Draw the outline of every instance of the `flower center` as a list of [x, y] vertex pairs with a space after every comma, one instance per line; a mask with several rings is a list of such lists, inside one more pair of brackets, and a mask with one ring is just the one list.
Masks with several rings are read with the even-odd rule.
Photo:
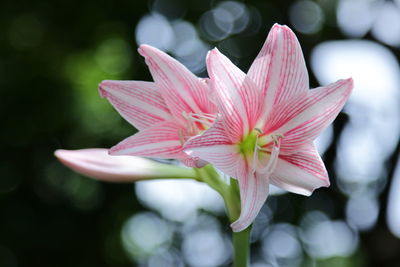
[[180, 139], [180, 141], [182, 145], [191, 137], [200, 134], [211, 126], [216, 118], [216, 115], [212, 114], [202, 113], [201, 114], [195, 113], [187, 113], [183, 110], [182, 115], [185, 120], [185, 130], [179, 129], [178, 132]]
[[254, 155], [253, 154], [255, 150], [255, 147], [259, 146], [258, 142], [259, 142], [258, 138], [260, 134], [261, 133], [256, 130], [253, 130], [252, 132], [239, 143], [239, 149], [240, 153], [246, 156]]
[[279, 134], [263, 135], [260, 129], [255, 128], [248, 136], [241, 141], [238, 145], [239, 152], [247, 158], [251, 163], [252, 171], [254, 172], [271, 174], [274, 170], [276, 166], [279, 154], [280, 148], [280, 143], [283, 136]]

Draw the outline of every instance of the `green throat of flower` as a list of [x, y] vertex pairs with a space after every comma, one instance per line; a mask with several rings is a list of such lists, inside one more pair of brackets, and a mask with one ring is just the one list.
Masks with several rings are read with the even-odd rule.
[[242, 141], [238, 143], [238, 152], [246, 158], [251, 162], [251, 168], [252, 172], [267, 173], [271, 174], [274, 170], [277, 163], [279, 153], [280, 149], [280, 143], [283, 136], [279, 134], [273, 134], [266, 136], [262, 136], [262, 131], [256, 128], [248, 134]]
[[239, 152], [243, 155], [248, 156], [252, 156], [256, 149], [256, 147], [261, 147], [259, 143], [259, 136], [261, 132], [257, 129], [258, 130], [254, 130], [247, 135], [238, 145]]

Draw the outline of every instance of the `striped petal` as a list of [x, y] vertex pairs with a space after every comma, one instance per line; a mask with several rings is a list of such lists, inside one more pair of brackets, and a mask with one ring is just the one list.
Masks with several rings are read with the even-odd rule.
[[178, 131], [182, 131], [182, 128], [176, 123], [168, 121], [166, 122], [162, 122], [156, 125], [147, 128], [124, 140], [110, 149], [110, 155], [126, 155], [150, 157], [161, 158], [183, 158], [186, 156], [182, 151], [182, 145], [181, 138]]
[[216, 49], [212, 49], [207, 56], [207, 66], [209, 75], [211, 79], [211, 86], [216, 95], [219, 111], [222, 115], [226, 130], [230, 133], [232, 141], [234, 142], [238, 141], [241, 137], [247, 135], [250, 129], [256, 124], [261, 106], [260, 103], [260, 93], [250, 79], [246, 79], [246, 75], [227, 58]]
[[210, 163], [219, 170], [228, 175], [236, 178], [238, 173], [238, 165], [242, 158], [237, 152], [235, 146], [231, 145], [210, 145], [212, 146], [200, 147], [194, 147], [186, 149], [185, 148], [185, 152], [190, 156], [199, 158], [205, 161]]
[[257, 215], [264, 204], [267, 198], [269, 191], [269, 181], [268, 176], [250, 172], [248, 168], [244, 165], [240, 166], [243, 171], [244, 176], [238, 178], [239, 185], [240, 189], [241, 205], [241, 212], [240, 216], [237, 221], [233, 222], [231, 225], [233, 232], [239, 232], [247, 228], [254, 220]]
[[309, 83], [308, 74], [300, 45], [294, 33], [286, 26], [275, 24], [272, 28], [260, 52], [248, 71], [248, 75], [262, 91], [265, 96], [265, 113], [268, 114], [273, 106], [283, 102], [291, 98], [295, 95], [309, 89]]
[[289, 153], [296, 150], [303, 144], [313, 140], [334, 120], [343, 107], [351, 92], [353, 87], [353, 81], [351, 78], [346, 80], [341, 80], [327, 86], [309, 90], [308, 94], [304, 94], [285, 103], [277, 107], [271, 115], [267, 126], [263, 131], [267, 133], [272, 132], [284, 135], [281, 146], [281, 153]]
[[213, 125], [208, 129], [201, 134], [193, 137], [188, 140], [183, 147], [187, 150], [188, 149], [200, 147], [206, 147], [218, 145], [231, 145], [233, 144], [231, 140], [229, 138], [227, 134], [223, 120], [221, 118], [217, 118]]
[[217, 119], [213, 126], [200, 135], [191, 138], [184, 144], [184, 151], [189, 155], [193, 157], [197, 157], [211, 163], [212, 164], [221, 171], [230, 176], [236, 178], [238, 173], [238, 163], [243, 158], [239, 155], [237, 147], [233, 144], [227, 135], [223, 123], [221, 119]]
[[140, 130], [144, 129], [159, 122], [172, 119], [172, 118], [168, 108], [160, 94], [155, 84], [151, 82], [135, 81], [115, 81], [108, 80], [101, 82], [99, 89], [101, 96], [107, 98], [118, 112], [125, 119], [135, 127]]
[[185, 153], [193, 157], [197, 157], [211, 163], [219, 170], [232, 177], [238, 177], [238, 162], [242, 161], [242, 157], [238, 151], [237, 146], [233, 144], [227, 135], [223, 123], [221, 119], [217, 119], [213, 126], [200, 135], [191, 138], [185, 143], [184, 148]]
[[304, 145], [301, 151], [291, 155], [280, 155], [277, 165], [274, 172], [271, 177], [270, 182], [275, 185], [291, 192], [308, 196], [317, 188], [322, 187], [328, 187], [330, 184], [327, 172], [323, 162], [312, 142]]
[[215, 113], [215, 106], [210, 99], [209, 88], [207, 83], [207, 79], [200, 79], [193, 74], [183, 65], [165, 53], [153, 47], [146, 45], [141, 45], [138, 51], [144, 57], [156, 84], [160, 86], [162, 90], [160, 91], [172, 113], [183, 121], [182, 112], [199, 114], [204, 113]]
[[64, 150], [60, 149], [55, 151], [55, 156], [65, 165], [77, 172], [84, 175], [98, 180], [110, 182], [129, 182], [147, 179], [176, 178], [196, 178], [196, 174], [193, 170], [172, 165], [164, 164], [151, 160], [139, 157], [129, 156], [110, 156], [108, 153], [108, 149], [93, 148], [91, 149], [69, 150]]

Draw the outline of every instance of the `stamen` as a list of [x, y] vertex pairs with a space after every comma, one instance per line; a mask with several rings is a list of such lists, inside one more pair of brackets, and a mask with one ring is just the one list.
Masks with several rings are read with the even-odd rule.
[[275, 144], [276, 145], [278, 145], [278, 143], [280, 139], [284, 138], [285, 137], [281, 134], [273, 134], [275, 135], [271, 135], [271, 138]]
[[271, 174], [274, 170], [278, 161], [278, 158], [280, 150], [280, 146], [281, 136], [277, 135], [273, 136], [270, 137], [274, 140], [274, 145], [273, 145], [269, 160], [266, 166], [258, 170], [260, 173], [264, 173]]
[[254, 130], [255, 130], [261, 134], [263, 133], [261, 129], [257, 128], [254, 128]]
[[184, 119], [185, 118], [187, 122], [186, 128], [186, 132], [190, 135], [194, 135], [197, 131], [196, 132], [197, 128], [192, 118], [191, 113], [188, 114], [186, 111], [182, 111], [182, 115]]
[[216, 114], [202, 113], [203, 114], [192, 113], [192, 116], [196, 116], [200, 118], [210, 119], [211, 120], [215, 120], [216, 116]]
[[182, 129], [178, 129], [178, 134], [181, 145], [183, 146], [185, 142], [185, 140]]
[[[203, 129], [201, 128], [204, 128], [211, 127], [217, 116], [216, 114], [200, 113], [200, 114], [189, 112], [188, 114], [186, 111], [182, 111], [182, 116], [186, 121], [186, 133], [189, 137], [192, 136], [199, 134]], [[180, 136], [180, 139], [184, 140], [186, 139], [183, 135], [182, 133], [179, 133], [182, 138]], [[204, 127], [198, 127], [200, 126], [196, 123], [200, 123]]]
[[184, 112], [182, 113], [185, 119], [192, 122], [198, 122], [209, 127], [211, 126], [216, 118], [216, 116], [217, 115], [204, 113], [200, 114], [196, 113], [192, 113], [186, 114], [188, 113]]
[[198, 122], [202, 124], [206, 125], [210, 127], [210, 126], [213, 124], [205, 120], [199, 119], [192, 117], [189, 118], [193, 121], [194, 121]]
[[258, 133], [256, 136], [256, 140], [253, 154], [252, 169], [253, 174], [256, 171], [258, 162], [258, 151], [260, 147], [259, 145], [258, 147], [258, 135], [259, 137]]

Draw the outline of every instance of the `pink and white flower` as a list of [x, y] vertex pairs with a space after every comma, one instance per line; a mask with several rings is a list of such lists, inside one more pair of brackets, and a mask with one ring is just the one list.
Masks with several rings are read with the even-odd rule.
[[101, 96], [107, 98], [119, 113], [130, 123], [140, 131], [110, 149], [110, 155], [128, 155], [148, 157], [179, 159], [188, 166], [193, 167], [203, 166], [205, 162], [195, 157], [188, 156], [183, 150], [182, 145], [191, 137], [199, 134], [210, 126], [214, 122], [217, 106], [213, 103], [207, 80], [198, 78], [180, 63], [165, 53], [153, 47], [146, 45], [141, 45], [138, 51], [144, 57], [155, 82], [135, 81], [103, 81], [99, 88]]
[[231, 226], [234, 231], [241, 231], [250, 225], [266, 200], [270, 183], [292, 192], [309, 196], [314, 189], [329, 185], [328, 173], [312, 141], [336, 118], [350, 94], [353, 86], [352, 79], [341, 80], [327, 86], [309, 90], [308, 74], [300, 46], [295, 35], [288, 27], [275, 24], [271, 30], [263, 47], [246, 75], [216, 49], [210, 51], [207, 57], [207, 66], [212, 88], [215, 93], [220, 114], [213, 126], [200, 135], [192, 138], [185, 144], [185, 151], [193, 157], [198, 157], [213, 164], [222, 171], [239, 180], [241, 203], [241, 215]]

